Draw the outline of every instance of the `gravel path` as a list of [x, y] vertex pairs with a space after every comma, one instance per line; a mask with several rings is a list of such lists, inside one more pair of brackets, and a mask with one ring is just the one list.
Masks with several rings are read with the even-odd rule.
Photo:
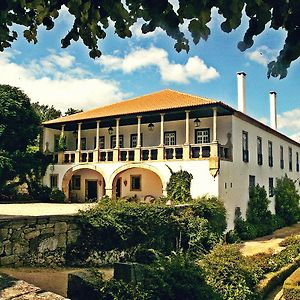
[[89, 203], [74, 203], [70, 204], [66, 203], [59, 204], [55, 203], [35, 203], [25, 204], [0, 204], [0, 217], [9, 216], [33, 216], [56, 215], [71, 215], [75, 214], [80, 210], [85, 210], [94, 205]]

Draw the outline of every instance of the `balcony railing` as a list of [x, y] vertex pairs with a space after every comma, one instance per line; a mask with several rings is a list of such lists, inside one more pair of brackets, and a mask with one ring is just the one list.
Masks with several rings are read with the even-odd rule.
[[161, 146], [153, 146], [137, 148], [102, 149], [96, 150], [66, 151], [53, 154], [54, 158], [54, 163], [65, 164], [101, 162], [112, 162], [119, 161], [123, 162], [138, 161], [179, 160], [196, 159], [207, 159], [211, 157], [218, 157], [223, 160], [232, 160], [231, 149], [223, 145], [213, 143], [211, 144], [197, 144], [183, 145]]

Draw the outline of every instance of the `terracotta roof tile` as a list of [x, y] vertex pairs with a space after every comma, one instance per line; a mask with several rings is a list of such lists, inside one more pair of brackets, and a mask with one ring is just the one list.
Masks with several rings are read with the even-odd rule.
[[84, 120], [116, 116], [120, 116], [130, 114], [171, 109], [204, 105], [207, 104], [216, 103], [219, 101], [203, 97], [187, 94], [172, 90], [168, 89], [127, 100], [109, 105], [100, 107], [90, 110], [44, 122], [43, 124], [51, 124]]

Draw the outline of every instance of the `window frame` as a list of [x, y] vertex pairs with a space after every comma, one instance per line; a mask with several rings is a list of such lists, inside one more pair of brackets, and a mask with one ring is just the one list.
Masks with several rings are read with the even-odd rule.
[[256, 186], [256, 179], [255, 175], [249, 175], [249, 189]]
[[[99, 136], [99, 146], [98, 144], [99, 149], [105, 149], [105, 136], [101, 135], [103, 136]], [[94, 150], [96, 147], [96, 136], [94, 136]]]
[[[72, 190], [81, 190], [81, 175], [73, 175], [71, 179], [72, 180], [71, 183]], [[77, 185], [76, 180], [77, 179], [79, 179], [79, 185]]]
[[[133, 174], [131, 175], [130, 176], [130, 191], [141, 191], [142, 189], [142, 181], [141, 176], [142, 178], [141, 174]], [[139, 180], [139, 187], [137, 188], [133, 187], [134, 183], [134, 182], [137, 177]]]
[[299, 172], [299, 152], [296, 152], [296, 171]]
[[[210, 142], [210, 128], [202, 128], [198, 129], [195, 129], [194, 136], [194, 140], [195, 144], [209, 144]], [[198, 133], [200, 132], [207, 132], [207, 135], [205, 136], [203, 135], [200, 137], [202, 138], [202, 142], [198, 142]], [[207, 142], [204, 142], [203, 140], [206, 136], [207, 137]]]
[[292, 172], [293, 170], [293, 156], [292, 147], [288, 147], [288, 151], [289, 165], [289, 171]]
[[273, 143], [272, 141], [268, 141], [268, 163], [269, 167], [273, 167]]
[[[124, 148], [124, 135], [122, 134], [123, 135], [119, 135], [119, 148]], [[114, 137], [116, 140], [116, 135], [112, 135], [110, 139], [110, 148], [113, 149], [116, 147], [116, 143], [114, 147], [112, 147], [113, 145], [113, 141]]]
[[[81, 137], [81, 149], [79, 150], [87, 150], [87, 144], [86, 137]], [[78, 138], [76, 138], [76, 149], [78, 149]]]
[[280, 168], [283, 169], [284, 169], [284, 149], [282, 145], [280, 145]]
[[[177, 140], [176, 131], [164, 131], [164, 145], [167, 146], [173, 146], [177, 145]], [[174, 144], [167, 144], [166, 141], [166, 136], [170, 134], [174, 134]]]
[[243, 130], [242, 133], [242, 158], [243, 162], [249, 162], [249, 137], [248, 132]]
[[[50, 174], [50, 180], [49, 178], [50, 182], [50, 187], [51, 189], [56, 188], [58, 188], [58, 182], [59, 174]], [[53, 180], [55, 177], [56, 184], [53, 184], [52, 178]]]
[[269, 177], [269, 197], [273, 197], [274, 195], [274, 179], [273, 177]]
[[[133, 133], [135, 134], [131, 134], [130, 137], [130, 148], [136, 148], [136, 146], [133, 146], [133, 138], [136, 137], [136, 144], [137, 142], [137, 133]], [[140, 145], [142, 148], [143, 144], [143, 135], [141, 132], [140, 136], [141, 134], [141, 145]]]
[[259, 136], [257, 136], [257, 161], [258, 165], [263, 165], [263, 151], [262, 138]]

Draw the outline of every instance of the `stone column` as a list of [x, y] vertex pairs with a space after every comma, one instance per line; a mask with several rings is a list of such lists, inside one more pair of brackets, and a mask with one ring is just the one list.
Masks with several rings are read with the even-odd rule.
[[95, 148], [93, 154], [93, 162], [98, 162], [99, 160], [99, 143], [100, 127], [100, 121], [96, 121], [96, 143]]
[[216, 142], [217, 140], [217, 108], [213, 108], [213, 142]]
[[134, 161], [135, 161], [139, 162], [141, 159], [141, 122], [142, 116], [137, 116], [138, 123], [137, 130], [137, 143], [136, 147], [134, 151]]
[[79, 163], [80, 162], [81, 150], [81, 127], [82, 123], [78, 123], [78, 131], [77, 140], [78, 140], [76, 153], [75, 154], [75, 163]]
[[[64, 151], [61, 149], [59, 149], [58, 154], [58, 164], [63, 164], [64, 160]], [[62, 125], [61, 130], [60, 137], [59, 141], [64, 138], [64, 133], [65, 125]]]
[[190, 111], [186, 111], [186, 128], [185, 126], [186, 132], [185, 131], [186, 136], [185, 141], [183, 148], [183, 158], [184, 160], [188, 160], [190, 157], [190, 147], [189, 142], [190, 144], [189, 137], [190, 130], [189, 121], [190, 121], [189, 116]]
[[162, 113], [160, 114], [161, 118], [161, 122], [160, 135], [160, 144], [158, 148], [158, 160], [163, 160], [164, 158], [164, 115], [166, 114]]
[[116, 118], [116, 145], [114, 149], [113, 150], [113, 161], [115, 162], [119, 161], [119, 147], [120, 149], [119, 140], [119, 126], [120, 118]]

